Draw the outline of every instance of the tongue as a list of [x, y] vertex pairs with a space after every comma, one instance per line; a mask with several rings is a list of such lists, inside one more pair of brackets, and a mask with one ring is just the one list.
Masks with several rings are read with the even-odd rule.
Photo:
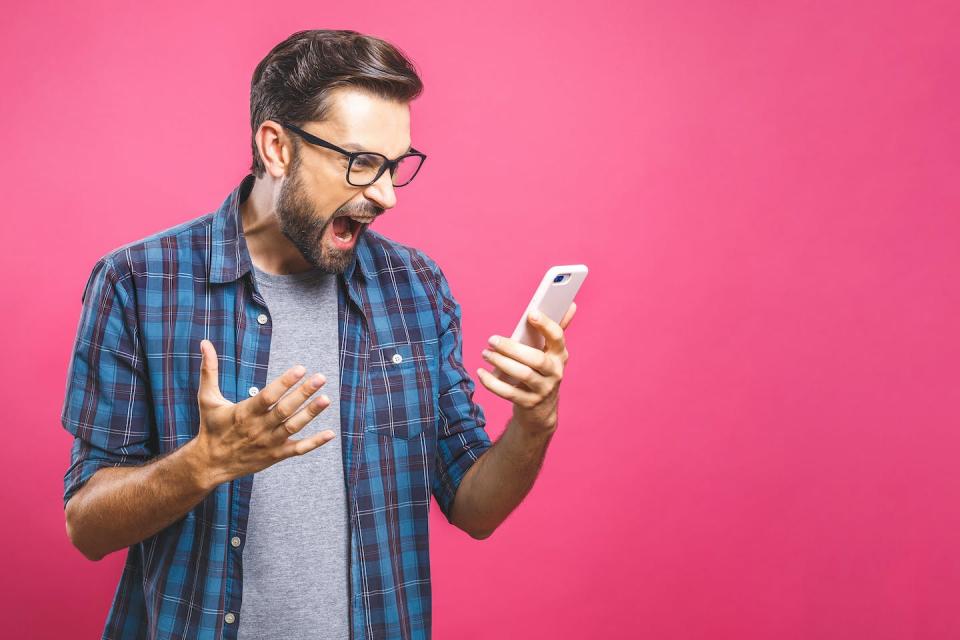
[[334, 233], [344, 239], [350, 234], [351, 225], [350, 220], [347, 216], [342, 216], [334, 219], [332, 224]]

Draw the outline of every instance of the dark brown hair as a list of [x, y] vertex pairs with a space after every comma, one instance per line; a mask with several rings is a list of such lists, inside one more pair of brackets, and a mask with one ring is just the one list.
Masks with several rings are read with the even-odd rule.
[[[410, 102], [421, 94], [423, 85], [411, 61], [395, 46], [381, 39], [348, 30], [309, 30], [296, 32], [274, 47], [257, 66], [252, 76], [250, 98], [252, 163], [250, 169], [259, 179], [266, 172], [255, 141], [256, 132], [265, 120], [288, 121], [298, 125], [310, 121], [323, 121], [330, 114], [329, 93], [337, 88], [347, 86], [364, 90], [382, 99]], [[300, 141], [294, 137], [295, 153]]]

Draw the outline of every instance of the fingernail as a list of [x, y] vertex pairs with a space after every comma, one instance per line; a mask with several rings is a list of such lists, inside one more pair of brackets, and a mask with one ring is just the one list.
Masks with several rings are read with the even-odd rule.
[[483, 358], [489, 360], [489, 358], [491, 354], [491, 352], [485, 349], [483, 350], [482, 350], [481, 354]]
[[315, 385], [320, 385], [322, 381], [322, 376], [319, 374], [315, 374], [311, 379], [311, 383]]
[[496, 335], [490, 337], [488, 341], [492, 346], [496, 346], [499, 342], [500, 341], [500, 337]]
[[305, 372], [306, 371], [305, 367], [301, 366], [302, 365], [298, 365], [296, 366], [295, 366], [293, 372], [294, 370], [295, 375], [300, 376], [302, 376]]
[[537, 311], [532, 311], [529, 315], [530, 318], [535, 321], [539, 321], [540, 319], [540, 313]]

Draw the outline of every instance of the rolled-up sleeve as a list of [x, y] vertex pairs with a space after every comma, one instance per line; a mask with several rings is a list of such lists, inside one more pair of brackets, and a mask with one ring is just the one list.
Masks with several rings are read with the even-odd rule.
[[61, 421], [64, 428], [74, 436], [69, 467], [64, 476], [64, 507], [78, 489], [99, 469], [108, 466], [128, 466], [142, 463], [154, 456], [151, 450], [152, 417], [149, 408], [147, 376], [132, 297], [109, 258], [105, 256], [96, 263], [84, 288], [81, 313], [68, 372]]
[[467, 471], [492, 444], [484, 428], [485, 419], [482, 407], [473, 401], [475, 385], [462, 363], [461, 313], [459, 304], [454, 298], [442, 270], [430, 260], [431, 267], [434, 272], [440, 317], [439, 352], [439, 405], [437, 430], [436, 469], [432, 490], [442, 511], [449, 522], [456, 492]]

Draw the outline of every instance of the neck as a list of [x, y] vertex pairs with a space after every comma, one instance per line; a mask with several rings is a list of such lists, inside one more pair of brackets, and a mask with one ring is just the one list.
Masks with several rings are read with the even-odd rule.
[[313, 267], [292, 243], [281, 232], [279, 222], [274, 205], [279, 194], [280, 182], [268, 176], [256, 179], [248, 198], [239, 206], [244, 236], [252, 262], [261, 270], [273, 274], [287, 274], [303, 272]]

